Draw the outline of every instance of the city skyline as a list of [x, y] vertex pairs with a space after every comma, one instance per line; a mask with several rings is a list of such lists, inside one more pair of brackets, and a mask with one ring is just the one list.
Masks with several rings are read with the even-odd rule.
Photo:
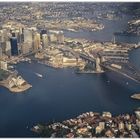
[[0, 133], [0, 137], [29, 137], [76, 138], [140, 138], [140, 108], [139, 104], [140, 98], [140, 65], [139, 61], [140, 47], [140, 3], [117, 3], [79, 2], [81, 3], [67, 2], [36, 2], [0, 3], [0, 83], [1, 97], [0, 101], [2, 114]]

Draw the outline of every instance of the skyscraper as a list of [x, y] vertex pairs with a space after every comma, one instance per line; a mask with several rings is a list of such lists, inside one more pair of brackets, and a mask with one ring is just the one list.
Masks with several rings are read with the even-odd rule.
[[11, 55], [14, 56], [18, 55], [18, 49], [17, 42], [17, 38], [16, 37], [12, 37], [10, 38], [11, 48]]
[[42, 37], [42, 46], [43, 48], [47, 47], [49, 43], [49, 39], [47, 34], [43, 34]]
[[50, 36], [50, 42], [55, 43], [57, 42], [57, 37], [56, 33], [51, 33]]
[[[33, 42], [34, 44], [33, 39], [33, 31], [32, 30], [27, 28], [28, 29], [23, 29], [23, 37], [22, 37], [24, 41], [23, 41], [26, 45], [26, 43], [29, 44], [31, 44], [27, 46], [29, 47], [28, 50], [32, 51], [33, 49]], [[21, 35], [22, 35], [22, 34], [21, 33]]]
[[34, 51], [35, 51], [41, 48], [40, 38], [40, 34], [36, 32], [35, 34], [34, 32]]
[[30, 46], [33, 45], [29, 42], [24, 42], [23, 44], [22, 42], [21, 48], [21, 52], [24, 54], [30, 53], [32, 51]]
[[23, 33], [24, 35], [24, 42], [32, 42], [33, 40], [33, 35], [32, 30], [28, 29], [24, 29]]
[[58, 43], [63, 44], [64, 42], [64, 35], [63, 31], [59, 31], [59, 33], [57, 35], [57, 39]]
[[6, 46], [5, 51], [6, 55], [11, 56], [11, 45], [10, 41], [6, 41]]

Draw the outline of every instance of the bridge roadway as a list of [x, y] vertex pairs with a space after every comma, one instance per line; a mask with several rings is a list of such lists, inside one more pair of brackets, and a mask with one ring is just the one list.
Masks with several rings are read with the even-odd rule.
[[86, 55], [81, 53], [79, 53], [79, 57], [81, 57], [81, 58], [91, 62], [94, 63], [96, 63], [96, 59]]
[[[102, 63], [100, 63], [100, 66], [106, 69], [116, 72], [125, 76], [139, 83], [140, 83], [140, 72], [133, 64], [129, 62], [125, 62], [125, 64], [122, 60], [122, 62], [116, 62], [109, 60], [107, 61], [106, 61]], [[87, 60], [93, 62], [91, 63], [95, 63], [96, 60], [95, 59], [90, 57], [83, 54], [79, 54], [79, 56]], [[111, 64], [116, 64], [121, 66], [121, 69], [116, 68], [111, 66]]]
[[96, 59], [91, 57], [87, 55], [82, 53], [76, 52], [72, 49], [67, 47], [61, 47], [63, 46], [59, 47], [56, 47], [62, 51], [69, 51], [70, 52], [77, 58], [81, 57], [81, 58], [91, 62], [94, 63], [95, 63]]
[[[126, 63], [122, 62], [116, 62], [108, 60], [109, 61], [106, 61], [102, 63], [100, 63], [100, 66], [104, 68], [118, 73], [131, 79], [139, 83], [140, 83], [140, 70], [137, 69], [133, 64], [129, 62], [124, 62]], [[81, 57], [87, 60], [93, 62], [91, 63], [95, 63], [96, 60], [95, 59], [90, 57], [83, 54], [79, 54], [80, 56]], [[121, 69], [116, 68], [111, 66], [111, 64], [114, 64], [121, 65]]]
[[100, 66], [106, 69], [116, 72], [129, 78], [139, 83], [140, 83], [140, 70], [139, 70], [131, 63], [130, 62], [126, 63], [114, 63], [114, 64], [120, 65], [121, 67], [121, 69], [111, 66], [112, 63], [113, 65], [113, 63], [113, 62], [106, 61], [106, 62], [101, 63]]
[[[139, 83], [140, 83], [140, 72], [133, 64], [129, 62], [124, 62], [126, 63], [122, 62], [118, 62], [110, 61], [108, 59], [108, 61], [101, 63], [100, 62], [100, 66], [104, 68], [118, 73], [135, 81]], [[79, 55], [80, 57], [93, 63], [97, 63], [94, 61], [96, 61], [95, 59], [81, 53], [79, 53]], [[116, 68], [111, 66], [111, 64], [114, 64], [112, 63], [119, 65], [121, 65], [121, 69]]]

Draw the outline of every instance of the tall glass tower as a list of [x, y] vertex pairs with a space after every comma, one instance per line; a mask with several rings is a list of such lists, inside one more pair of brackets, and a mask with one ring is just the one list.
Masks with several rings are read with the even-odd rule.
[[18, 49], [17, 42], [17, 38], [16, 37], [12, 37], [10, 38], [11, 48], [11, 55], [13, 56], [17, 56], [18, 54]]

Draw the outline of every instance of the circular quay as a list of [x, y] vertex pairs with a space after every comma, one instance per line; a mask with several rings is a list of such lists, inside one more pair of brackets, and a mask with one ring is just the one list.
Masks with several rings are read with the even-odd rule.
[[0, 1], [0, 138], [81, 138], [101, 138], [140, 138], [140, 1], [82, 1], [61, 1], [45, 0], [39, 1], [33, 0], [29, 1], [11, 0], [7, 1]]

